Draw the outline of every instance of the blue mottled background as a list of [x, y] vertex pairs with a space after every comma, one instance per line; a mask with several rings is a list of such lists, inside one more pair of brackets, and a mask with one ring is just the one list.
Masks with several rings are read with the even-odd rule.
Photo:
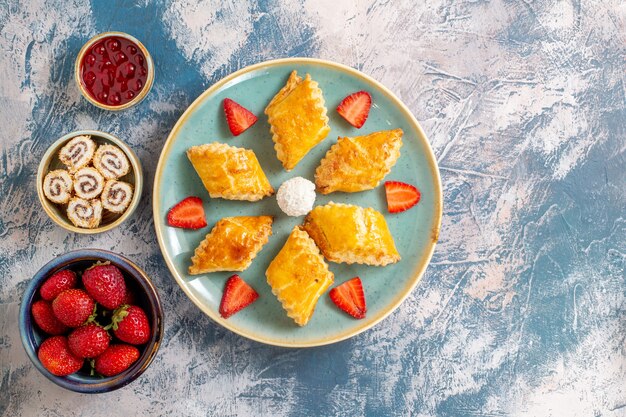
[[[0, 414], [7, 416], [60, 415], [233, 415], [596, 416], [626, 416], [626, 85], [626, 5], [622, 0], [370, 1], [313, 0], [244, 2], [169, 0], [128, 2], [104, 1], [0, 0], [0, 216]], [[445, 197], [440, 243], [421, 283], [404, 304], [382, 324], [348, 341], [322, 348], [290, 350], [256, 344], [217, 327], [186, 298], [169, 274], [158, 249], [151, 216], [152, 179], [160, 150], [173, 124], [193, 99], [218, 79], [251, 63], [290, 55], [320, 57], [350, 65], [380, 80], [409, 106], [426, 131], [440, 164]], [[165, 339], [156, 361], [141, 378], [119, 392], [87, 397], [56, 388], [34, 369], [23, 351], [17, 328], [17, 312], [23, 291], [33, 273], [54, 256], [83, 246], [115, 250], [135, 260], [152, 276], [161, 293], [166, 312]], [[147, 180], [141, 206], [124, 227], [93, 237], [67, 233], [48, 220], [37, 201], [34, 179], [39, 159], [49, 144], [68, 131], [92, 128], [109, 131], [131, 144], [144, 164]], [[82, 99], [72, 79], [73, 62], [80, 47], [89, 37], [106, 30], [124, 30], [138, 37], [151, 51], [156, 63], [156, 82], [146, 101], [120, 114], [101, 111]]]

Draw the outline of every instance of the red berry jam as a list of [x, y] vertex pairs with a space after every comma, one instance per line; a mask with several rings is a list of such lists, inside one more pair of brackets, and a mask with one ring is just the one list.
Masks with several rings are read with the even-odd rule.
[[92, 45], [85, 53], [82, 60], [80, 70], [82, 84], [92, 98], [102, 104], [112, 106], [121, 106], [133, 100], [145, 86], [148, 75], [148, 70], [146, 58], [139, 47], [133, 42], [124, 38], [112, 36], [101, 39]]

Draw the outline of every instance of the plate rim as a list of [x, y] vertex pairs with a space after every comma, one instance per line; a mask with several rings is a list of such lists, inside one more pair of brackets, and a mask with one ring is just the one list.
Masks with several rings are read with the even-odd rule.
[[[154, 176], [152, 195], [153, 205], [153, 220], [160, 251], [175, 281], [189, 299], [205, 314], [219, 325], [243, 337], [264, 344], [283, 347], [296, 348], [323, 346], [339, 342], [353, 337], [373, 327], [382, 321], [398, 308], [413, 291], [420, 281], [431, 259], [438, 240], [442, 218], [443, 198], [440, 173], [435, 155], [424, 131], [410, 110], [392, 91], [370, 76], [349, 66], [325, 59], [301, 57], [268, 60], [247, 66], [224, 77], [202, 92], [185, 110], [172, 128], [162, 148]], [[361, 79], [374, 86], [385, 94], [404, 114], [412, 126], [419, 134], [418, 141], [423, 139], [427, 154], [428, 168], [434, 180], [434, 224], [430, 226], [431, 234], [425, 253], [414, 270], [410, 284], [399, 298], [382, 309], [382, 313], [374, 320], [351, 331], [311, 342], [292, 342], [260, 337], [249, 333], [231, 324], [213, 311], [192, 294], [177, 270], [165, 247], [164, 240], [164, 233], [159, 221], [161, 209], [157, 189], [161, 184], [163, 169], [174, 140], [183, 124], [202, 102], [209, 96], [231, 81], [247, 73], [265, 68], [289, 65], [308, 64], [330, 67]]]

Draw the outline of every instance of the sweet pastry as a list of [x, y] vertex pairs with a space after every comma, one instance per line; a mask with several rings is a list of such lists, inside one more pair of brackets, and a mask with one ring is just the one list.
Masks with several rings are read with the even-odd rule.
[[120, 213], [124, 212], [131, 202], [133, 195], [133, 188], [131, 184], [125, 182], [114, 180], [107, 180], [104, 186], [101, 197], [103, 208], [114, 213]]
[[102, 218], [102, 204], [99, 199], [87, 200], [76, 197], [70, 200], [67, 209], [67, 215], [69, 219], [75, 226], [83, 228], [95, 228], [99, 226]]
[[130, 172], [130, 163], [125, 153], [119, 148], [117, 146], [106, 144], [98, 147], [93, 158], [93, 165], [102, 175], [106, 179], [116, 179], [122, 177]]
[[266, 272], [267, 281], [288, 315], [300, 326], [306, 325], [313, 313], [319, 297], [332, 285], [334, 277], [315, 243], [307, 233], [299, 226], [295, 226], [283, 247], [270, 264]]
[[91, 167], [83, 167], [74, 173], [74, 190], [76, 195], [81, 198], [88, 200], [98, 197], [102, 191], [104, 186], [104, 179], [97, 170]]
[[89, 135], [81, 135], [71, 139], [66, 145], [61, 148], [58, 156], [60, 161], [67, 166], [70, 173], [72, 173], [83, 167], [88, 165], [91, 162], [96, 150], [96, 144]]
[[239, 200], [256, 201], [273, 194], [274, 190], [265, 175], [253, 151], [248, 149], [233, 147], [222, 143], [214, 142], [214, 143], [191, 147], [187, 151], [187, 155], [207, 190], [212, 198], [222, 198], [232, 200]]
[[303, 80], [294, 69], [286, 84], [274, 97], [268, 105], [265, 110], [270, 125], [277, 156], [287, 171], [292, 170], [308, 152], [326, 137], [330, 130], [324, 98], [317, 82], [313, 81], [308, 73]]
[[356, 192], [375, 188], [384, 177], [388, 174], [400, 155], [403, 131], [398, 129], [375, 132], [364, 136], [350, 137], [340, 137], [337, 143], [333, 145], [322, 160], [315, 173], [315, 182], [319, 192], [326, 194], [336, 191], [351, 192]]
[[303, 229], [310, 235], [322, 252], [326, 259], [333, 262], [350, 264], [355, 263], [382, 266], [399, 261], [400, 257], [383, 215], [372, 208], [364, 208], [353, 205], [339, 204], [331, 202], [324, 206], [317, 206], [305, 218]]
[[304, 326], [310, 320], [319, 297], [324, 293], [333, 282], [333, 273], [329, 271], [328, 266], [314, 242], [300, 226], [295, 226], [281, 250], [270, 264], [266, 271], [266, 275], [268, 283], [290, 317], [300, 326]]
[[243, 216], [223, 218], [219, 221], [196, 249], [191, 260], [192, 264], [189, 268], [189, 274], [194, 275], [219, 271], [242, 271], [248, 268], [254, 258], [267, 242], [272, 230], [273, 220], [271, 216]]
[[72, 176], [65, 170], [59, 169], [49, 172], [45, 177], [43, 183], [43, 190], [46, 197], [52, 202], [58, 204], [64, 204], [68, 202], [72, 195], [73, 185]]

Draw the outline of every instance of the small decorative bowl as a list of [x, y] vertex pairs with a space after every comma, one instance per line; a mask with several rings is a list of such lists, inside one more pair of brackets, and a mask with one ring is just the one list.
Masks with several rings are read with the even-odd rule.
[[[128, 384], [140, 376], [147, 368], [154, 358], [159, 348], [163, 335], [163, 312], [157, 290], [143, 270], [129, 260], [117, 254], [107, 251], [95, 249], [86, 249], [69, 252], [52, 260], [42, 267], [33, 277], [24, 294], [19, 313], [19, 326], [22, 342], [27, 354], [37, 369], [50, 380], [60, 386], [69, 390], [82, 393], [101, 393], [116, 390]], [[118, 267], [123, 273], [127, 287], [131, 289], [136, 295], [136, 304], [142, 308], [147, 314], [152, 331], [151, 339], [144, 345], [139, 347], [141, 353], [139, 359], [126, 370], [116, 376], [108, 377], [91, 376], [83, 369], [71, 375], [62, 377], [53, 375], [40, 362], [37, 354], [38, 348], [47, 336], [32, 322], [31, 311], [32, 304], [39, 299], [39, 289], [45, 280], [57, 271], [64, 269], [70, 269], [76, 271], [83, 271], [97, 261], [108, 262]]]
[[[51, 145], [43, 156], [38, 169], [37, 178], [37, 189], [39, 200], [48, 216], [58, 225], [70, 231], [85, 234], [96, 234], [110, 230], [118, 226], [132, 214], [140, 201], [143, 184], [143, 175], [141, 163], [137, 156], [126, 144], [116, 137], [107, 133], [95, 130], [81, 130], [66, 134]], [[43, 180], [47, 173], [53, 170], [66, 168], [58, 157], [59, 150], [70, 140], [78, 135], [90, 135], [98, 146], [108, 144], [117, 146], [126, 154], [131, 166], [130, 172], [119, 179], [133, 185], [133, 196], [129, 205], [123, 213], [115, 213], [104, 211], [100, 227], [89, 229], [75, 226], [68, 218], [66, 212], [66, 205], [57, 205], [46, 198], [43, 188]]]
[[[152, 58], [146, 47], [136, 38], [124, 32], [108, 31], [97, 35], [88, 40], [83, 46], [79, 52], [75, 64], [75, 80], [81, 93], [89, 102], [98, 107], [106, 110], [117, 111], [129, 108], [141, 102], [147, 95], [153, 85], [155, 72], [154, 65]], [[92, 46], [101, 40], [111, 37], [120, 38], [129, 42], [138, 48], [145, 58], [145, 64], [147, 72], [145, 78], [145, 82], [132, 100], [118, 105], [114, 105], [103, 103], [91, 95], [86, 86], [81, 73], [85, 56], [89, 53]]]

